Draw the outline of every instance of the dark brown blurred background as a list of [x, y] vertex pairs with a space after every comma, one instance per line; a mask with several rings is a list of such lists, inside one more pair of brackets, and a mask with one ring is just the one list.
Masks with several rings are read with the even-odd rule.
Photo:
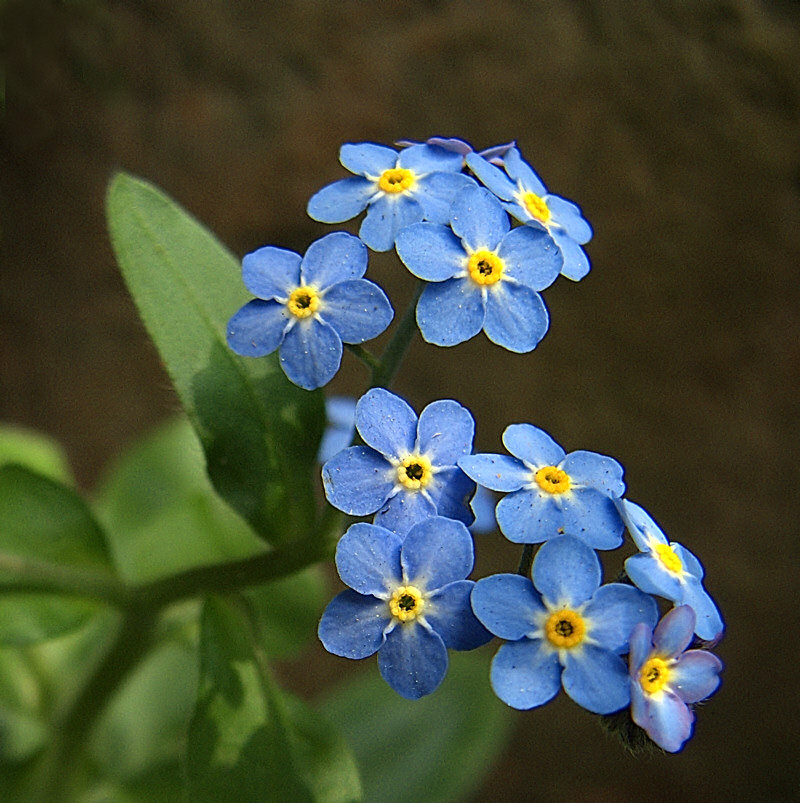
[[[396, 388], [418, 407], [436, 398], [456, 397], [476, 414], [480, 450], [498, 450], [505, 425], [525, 420], [543, 426], [568, 449], [587, 448], [616, 456], [627, 468], [628, 497], [645, 505], [673, 538], [696, 552], [707, 567], [707, 586], [723, 608], [729, 631], [718, 651], [726, 663], [723, 689], [701, 710], [696, 737], [681, 755], [636, 761], [599, 733], [592, 719], [564, 701], [521, 716], [505, 759], [475, 800], [789, 800], [800, 794], [798, 723], [798, 443], [796, 423], [800, 318], [800, 3], [745, 0], [665, 2], [504, 0], [492, 2], [269, 2], [176, 0], [131, 2], [7, 0], [2, 11], [8, 97], [2, 149], [3, 206], [0, 293], [0, 418], [42, 429], [65, 443], [81, 484], [89, 489], [110, 457], [178, 406], [114, 265], [103, 220], [104, 189], [113, 169], [123, 168], [157, 183], [215, 231], [238, 256], [267, 242], [300, 250], [330, 229], [305, 217], [305, 203], [313, 191], [345, 174], [336, 161], [341, 142], [459, 135], [480, 148], [515, 139], [553, 192], [577, 200], [595, 229], [590, 276], [577, 285], [562, 279], [545, 294], [553, 324], [541, 347], [526, 357], [509, 354], [480, 339], [448, 351], [417, 343]], [[398, 301], [411, 285], [392, 256], [372, 259], [371, 275]], [[365, 376], [348, 354], [333, 389], [360, 393]], [[321, 675], [341, 673], [342, 663], [316, 649]]]

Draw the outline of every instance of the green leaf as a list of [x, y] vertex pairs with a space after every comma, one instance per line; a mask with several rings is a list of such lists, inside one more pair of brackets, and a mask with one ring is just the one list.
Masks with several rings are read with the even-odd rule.
[[514, 713], [495, 697], [489, 683], [488, 655], [482, 652], [450, 653], [451, 664], [445, 681], [435, 693], [418, 701], [409, 701], [394, 693], [374, 668], [335, 690], [323, 706], [323, 710], [347, 739], [355, 754], [361, 774], [365, 801], [377, 803], [406, 803], [410, 800], [423, 800], [427, 803], [447, 803], [468, 798], [498, 757], [510, 735]]
[[112, 586], [115, 581], [103, 534], [83, 500], [74, 491], [18, 465], [12, 464], [0, 467], [0, 605], [0, 643], [11, 644], [32, 643], [58, 635], [81, 625], [99, 610], [99, 604], [79, 597], [64, 598], [55, 594], [31, 594], [30, 588], [45, 585], [55, 588], [68, 586], [77, 590], [85, 589], [90, 597], [98, 587]]
[[324, 404], [321, 392], [310, 393], [293, 386], [280, 370], [276, 354], [260, 359], [239, 358], [227, 348], [225, 334], [228, 319], [250, 298], [241, 282], [239, 262], [203, 227], [155, 187], [126, 174], [116, 174], [109, 187], [107, 210], [111, 239], [122, 273], [146, 326], [157, 347], [205, 451], [208, 472], [217, 491], [271, 544], [294, 539], [310, 531], [314, 518], [315, 453], [324, 424]]
[[341, 803], [360, 799], [357, 773], [344, 743], [325, 721], [304, 706], [287, 700], [273, 681], [250, 614], [245, 605], [211, 597], [206, 603], [202, 617], [200, 691], [197, 707], [189, 729], [188, 750], [189, 799], [202, 803], [235, 798], [238, 802], [275, 800]]
[[0, 425], [0, 465], [17, 463], [37, 473], [71, 486], [75, 483], [64, 450], [56, 441], [41, 433], [17, 425]]

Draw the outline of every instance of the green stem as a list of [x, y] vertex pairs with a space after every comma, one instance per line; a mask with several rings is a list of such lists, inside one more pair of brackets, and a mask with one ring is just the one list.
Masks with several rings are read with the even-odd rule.
[[416, 331], [416, 320], [415, 315], [417, 302], [425, 286], [425, 282], [419, 281], [412, 298], [389, 343], [383, 353], [378, 367], [373, 369], [370, 387], [389, 387], [398, 369]]
[[365, 364], [372, 372], [374, 375], [374, 372], [381, 369], [381, 361], [371, 352], [363, 346], [359, 344], [344, 344], [346, 348]]
[[530, 576], [530, 573], [534, 555], [534, 544], [525, 544], [517, 571], [517, 574], [524, 576]]

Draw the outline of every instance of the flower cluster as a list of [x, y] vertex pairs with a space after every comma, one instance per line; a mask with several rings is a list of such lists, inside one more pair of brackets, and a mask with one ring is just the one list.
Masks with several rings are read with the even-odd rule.
[[[401, 262], [421, 283], [414, 312], [420, 336], [438, 346], [453, 347], [483, 331], [491, 342], [518, 354], [532, 351], [545, 335], [550, 319], [541, 294], [561, 275], [577, 282], [590, 270], [584, 247], [593, 232], [575, 204], [549, 192], [513, 142], [478, 152], [460, 139], [433, 138], [425, 142], [398, 142], [399, 150], [371, 143], [342, 145], [339, 161], [352, 175], [321, 188], [308, 202], [308, 214], [318, 222], [341, 223], [366, 212], [357, 236], [337, 231], [313, 242], [304, 256], [269, 245], [243, 258], [243, 282], [256, 297], [231, 317], [228, 345], [241, 356], [261, 356], [279, 350], [280, 363], [290, 381], [310, 390], [326, 385], [339, 368], [344, 343], [372, 369], [372, 386], [358, 399], [328, 398], [329, 427], [318, 452], [325, 495], [331, 506], [356, 519], [338, 540], [335, 565], [346, 587], [328, 604], [318, 628], [323, 646], [336, 655], [358, 660], [376, 654], [381, 675], [400, 695], [413, 700], [432, 693], [446, 677], [449, 650], [472, 650], [496, 637], [502, 641], [493, 661], [489, 680], [497, 696], [511, 707], [530, 710], [553, 699], [561, 689], [587, 711], [606, 716], [629, 708], [631, 720], [665, 751], [678, 751], [690, 736], [694, 718], [691, 707], [717, 690], [722, 663], [706, 648], [720, 639], [724, 628], [719, 610], [703, 586], [703, 567], [691, 551], [669, 540], [645, 510], [627, 499], [622, 466], [614, 458], [581, 449], [567, 453], [548, 433], [526, 422], [507, 426], [502, 438], [507, 454], [474, 453], [475, 422], [469, 410], [453, 399], [434, 401], [417, 414], [406, 401], [383, 386], [393, 374], [414, 329], [401, 322], [379, 360], [360, 345], [384, 332], [395, 314], [383, 291], [365, 277], [368, 251], [395, 250]], [[523, 545], [519, 570], [470, 580], [475, 548], [471, 531], [498, 530], [510, 542]], [[603, 583], [599, 552], [623, 548], [626, 530], [635, 549], [616, 582]]]

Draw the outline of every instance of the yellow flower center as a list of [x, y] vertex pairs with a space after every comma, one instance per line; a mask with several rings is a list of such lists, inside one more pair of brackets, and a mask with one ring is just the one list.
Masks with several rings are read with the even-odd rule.
[[412, 621], [422, 613], [425, 603], [422, 593], [416, 586], [401, 586], [395, 590], [389, 602], [389, 606], [391, 614], [402, 622]]
[[398, 481], [406, 488], [410, 490], [418, 490], [425, 487], [430, 481], [432, 477], [432, 469], [430, 460], [425, 456], [417, 454], [413, 454], [406, 457], [397, 468], [397, 473]]
[[384, 171], [380, 176], [378, 182], [379, 187], [383, 192], [396, 194], [403, 192], [409, 189], [413, 186], [415, 179], [414, 173], [410, 170], [403, 168], [393, 168]]
[[550, 211], [544, 199], [532, 192], [527, 192], [522, 195], [521, 200], [523, 206], [530, 215], [537, 220], [546, 225], [549, 221], [551, 217]]
[[474, 252], [469, 258], [467, 266], [469, 275], [473, 281], [480, 285], [492, 285], [499, 281], [502, 277], [505, 267], [503, 260], [493, 252], [485, 249], [481, 249]]
[[552, 494], [560, 494], [569, 490], [571, 486], [570, 476], [562, 470], [554, 466], [545, 466], [537, 471], [534, 477], [536, 482], [543, 491]]
[[682, 563], [679, 557], [669, 545], [665, 544], [656, 544], [655, 551], [662, 565], [670, 572], [677, 574], [682, 572]]
[[320, 297], [316, 289], [311, 286], [301, 286], [292, 291], [287, 302], [287, 306], [292, 315], [300, 319], [306, 318], [311, 316], [319, 309], [320, 303]]
[[579, 645], [584, 639], [586, 632], [586, 627], [583, 617], [575, 611], [568, 609], [564, 609], [551, 614], [545, 625], [545, 633], [549, 642], [558, 649], [568, 649]]
[[640, 682], [644, 691], [649, 694], [654, 694], [662, 690], [664, 686], [668, 683], [670, 672], [667, 662], [660, 658], [656, 657], [651, 657], [643, 666], [640, 673]]

